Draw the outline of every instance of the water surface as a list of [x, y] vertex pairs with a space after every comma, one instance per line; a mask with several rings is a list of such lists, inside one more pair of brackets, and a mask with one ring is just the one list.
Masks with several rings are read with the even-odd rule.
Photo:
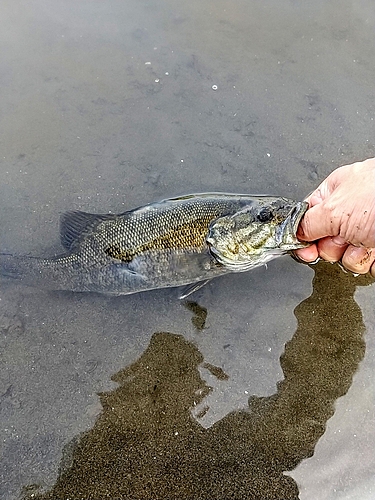
[[[375, 348], [374, 285], [362, 278], [356, 279], [327, 264], [311, 269], [284, 257], [249, 273], [218, 278], [191, 298], [208, 313], [192, 320], [202, 309], [184, 307], [174, 289], [115, 298], [91, 294], [49, 293], [2, 280], [0, 292], [1, 364], [0, 384], [1, 456], [1, 499], [17, 499], [20, 494], [51, 498], [102, 498], [106, 493], [115, 498], [185, 498], [213, 498], [255, 498], [254, 487], [262, 499], [370, 499], [374, 497], [374, 388]], [[375, 14], [371, 0], [331, 2], [255, 1], [69, 1], [3, 2], [0, 15], [1, 151], [0, 215], [1, 251], [47, 256], [59, 251], [58, 214], [73, 209], [97, 212], [121, 212], [152, 201], [189, 192], [216, 191], [280, 194], [302, 200], [335, 166], [375, 155], [374, 36]]]

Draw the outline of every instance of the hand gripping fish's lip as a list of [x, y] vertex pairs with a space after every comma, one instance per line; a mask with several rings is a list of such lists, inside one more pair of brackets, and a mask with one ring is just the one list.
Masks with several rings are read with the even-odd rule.
[[293, 233], [296, 235], [299, 224], [309, 207], [308, 203], [304, 201], [300, 202], [297, 203], [297, 204], [292, 210], [290, 214], [291, 221], [292, 225]]
[[291, 249], [301, 248], [309, 245], [308, 243], [304, 242], [298, 240], [297, 236], [297, 232], [299, 224], [304, 215], [309, 207], [308, 203], [304, 201], [300, 202], [297, 202], [295, 206], [291, 210], [289, 214], [283, 223], [279, 227], [277, 231], [277, 236], [278, 244], [285, 249], [288, 246], [292, 246], [288, 249]]

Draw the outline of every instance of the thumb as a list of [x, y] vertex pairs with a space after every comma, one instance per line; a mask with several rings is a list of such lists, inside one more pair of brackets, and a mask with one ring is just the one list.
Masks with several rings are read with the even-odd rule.
[[327, 236], [335, 236], [332, 225], [332, 222], [329, 215], [325, 209], [324, 203], [318, 203], [310, 208], [306, 213], [300, 223], [297, 234], [299, 239], [305, 241], [314, 241]]
[[335, 188], [335, 180], [332, 174], [327, 178], [304, 200], [308, 202], [310, 207], [314, 206], [321, 203], [331, 195]]

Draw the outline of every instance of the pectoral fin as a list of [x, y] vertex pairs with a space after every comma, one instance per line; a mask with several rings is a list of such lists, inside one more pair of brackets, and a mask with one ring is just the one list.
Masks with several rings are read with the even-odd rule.
[[208, 279], [206, 280], [197, 282], [186, 286], [182, 289], [182, 293], [178, 296], [180, 300], [184, 299], [204, 286], [210, 281], [212, 280]]

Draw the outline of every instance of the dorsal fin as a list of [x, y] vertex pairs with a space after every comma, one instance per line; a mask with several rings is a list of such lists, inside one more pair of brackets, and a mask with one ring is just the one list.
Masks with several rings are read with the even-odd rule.
[[70, 251], [74, 249], [75, 245], [79, 243], [82, 239], [85, 236], [102, 221], [115, 218], [116, 216], [112, 214], [104, 215], [92, 214], [79, 211], [70, 211], [63, 214], [60, 219], [60, 239], [63, 246]]

